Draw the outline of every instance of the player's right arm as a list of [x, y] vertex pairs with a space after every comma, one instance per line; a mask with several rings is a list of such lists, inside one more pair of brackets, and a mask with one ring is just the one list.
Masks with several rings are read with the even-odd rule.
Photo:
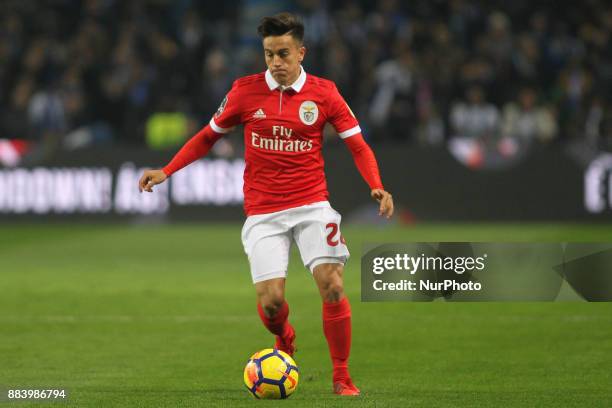
[[139, 181], [139, 192], [143, 191], [152, 192], [152, 187], [163, 182], [174, 173], [206, 155], [217, 140], [230, 131], [241, 122], [241, 115], [240, 98], [238, 95], [238, 85], [235, 81], [232, 88], [222, 102], [219, 108], [209, 123], [189, 140], [185, 144], [167, 165], [161, 169], [155, 169], [145, 170]]

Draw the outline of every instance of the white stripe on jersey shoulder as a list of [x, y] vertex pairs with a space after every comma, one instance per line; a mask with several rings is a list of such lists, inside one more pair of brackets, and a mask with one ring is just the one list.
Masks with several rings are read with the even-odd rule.
[[340, 137], [340, 138], [344, 139], [359, 133], [361, 132], [360, 126], [358, 125], [350, 129], [338, 133]]
[[214, 132], [224, 134], [226, 133], [228, 133], [234, 128], [222, 128], [217, 125], [214, 121], [214, 118], [211, 118], [211, 120], [209, 123], [209, 124]]

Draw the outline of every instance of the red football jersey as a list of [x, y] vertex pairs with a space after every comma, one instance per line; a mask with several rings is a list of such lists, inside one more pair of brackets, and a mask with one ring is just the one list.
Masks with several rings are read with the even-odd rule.
[[216, 133], [226, 133], [239, 124], [244, 124], [245, 160], [244, 187], [245, 209], [247, 215], [268, 213], [326, 200], [328, 196], [322, 155], [323, 129], [326, 122], [331, 123], [341, 138], [346, 138], [361, 132], [358, 122], [333, 82], [305, 73], [302, 67], [300, 76], [292, 85], [285, 87], [278, 84], [269, 71], [237, 79], [209, 124]]

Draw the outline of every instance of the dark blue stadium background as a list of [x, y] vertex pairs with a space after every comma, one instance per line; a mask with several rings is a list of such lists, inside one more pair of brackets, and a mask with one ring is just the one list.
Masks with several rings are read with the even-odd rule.
[[[265, 69], [256, 28], [261, 17], [286, 9], [300, 15], [306, 25], [306, 72], [333, 79], [359, 119], [366, 138], [378, 153], [384, 178], [391, 181], [389, 187], [416, 219], [470, 219], [480, 212], [487, 219], [583, 219], [610, 218], [612, 206], [609, 190], [612, 159], [608, 152], [612, 144], [612, 47], [608, 46], [612, 30], [612, 9], [602, 0], [577, 2], [487, 1], [452, 0], [448, 1], [331, 1], [315, 0], [287, 1], [53, 0], [43, 1], [5, 0], [0, 3], [0, 174], [0, 212], [11, 213], [11, 206], [2, 202], [2, 197], [15, 196], [12, 169], [69, 165], [65, 157], [78, 157], [82, 165], [104, 165], [97, 152], [123, 152], [121, 157], [151, 157], [135, 163], [139, 166], [160, 166], [210, 118], [235, 78]], [[239, 129], [219, 142], [210, 156], [232, 159], [243, 154]], [[466, 204], [458, 209], [450, 206], [424, 213], [418, 208], [441, 199], [444, 191], [455, 191], [454, 200]], [[331, 181], [333, 189], [359, 182], [355, 172]], [[452, 188], [458, 185], [483, 185], [487, 186], [483, 197]], [[452, 169], [458, 161], [472, 177], [456, 177], [456, 170], [441, 175], [439, 169]], [[550, 212], [551, 204], [566, 205], [562, 192], [566, 187], [571, 209]], [[492, 200], [505, 194], [515, 199], [507, 201], [510, 214]], [[328, 144], [342, 144], [331, 132], [327, 132]], [[402, 161], [400, 151], [408, 158], [438, 158], [430, 160]], [[526, 183], [525, 174], [538, 174], [536, 182]], [[414, 178], [404, 185], [401, 176], [408, 173]], [[500, 211], [487, 211], [487, 202]], [[540, 154], [549, 155], [538, 166]]]

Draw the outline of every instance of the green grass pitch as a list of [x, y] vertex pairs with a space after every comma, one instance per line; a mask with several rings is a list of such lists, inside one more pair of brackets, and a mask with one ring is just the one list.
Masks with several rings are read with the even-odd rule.
[[380, 407], [512, 406], [527, 407], [612, 406], [612, 303], [561, 302], [553, 303], [359, 303], [359, 260], [362, 242], [430, 241], [609, 241], [612, 237], [612, 226], [550, 224], [419, 225], [411, 228], [345, 227], [344, 234], [354, 257], [346, 268], [346, 287], [353, 304], [353, 326], [352, 375], [364, 394], [358, 398], [341, 398], [331, 394], [329, 358], [321, 327], [320, 299], [314, 283], [294, 252], [286, 292], [298, 338], [299, 389], [288, 401], [254, 401], [242, 384], [242, 369], [248, 357], [256, 350], [271, 346], [273, 339], [259, 322], [247, 262], [242, 250], [239, 225], [208, 224], [163, 226], [95, 225], [10, 225], [0, 226], [0, 387], [68, 388], [68, 403], [16, 403], [0, 402], [0, 406], [142, 407], [261, 406]]

